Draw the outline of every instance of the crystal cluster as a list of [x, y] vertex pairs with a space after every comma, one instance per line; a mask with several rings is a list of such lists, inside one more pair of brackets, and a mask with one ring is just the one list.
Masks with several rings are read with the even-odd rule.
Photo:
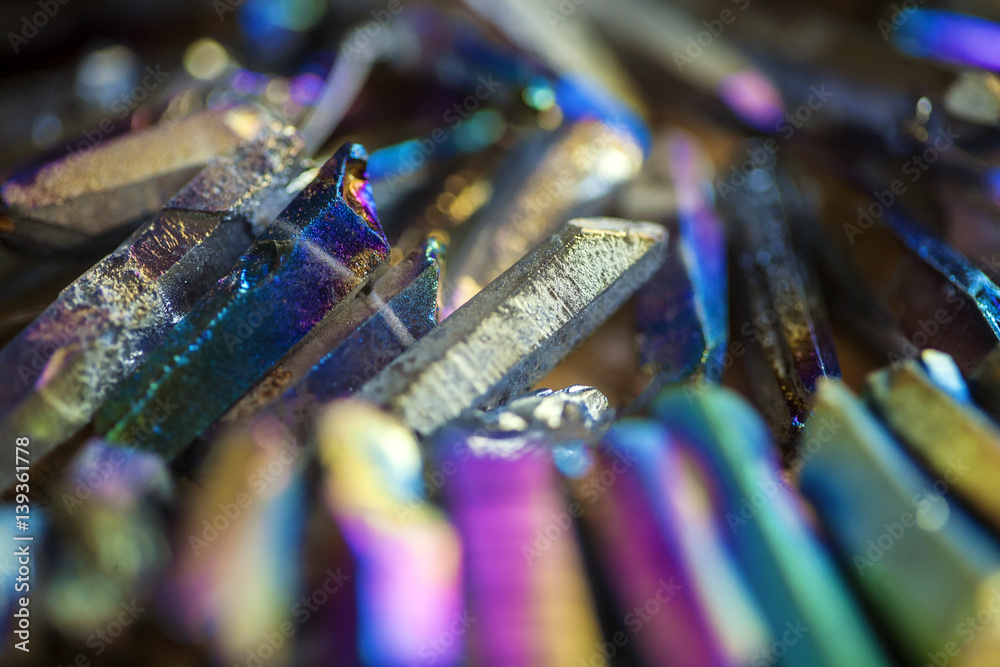
[[[22, 106], [45, 108], [30, 124], [31, 150], [4, 126], [0, 166], [0, 487], [0, 662], [5, 665], [293, 666], [855, 666], [1000, 664], [1000, 132], [1000, 13], [977, 0], [952, 10], [831, 3], [470, 1], [463, 3], [222, 3], [218, 41], [201, 36], [177, 57], [179, 74], [157, 89], [136, 88], [137, 56], [125, 47], [102, 47], [73, 63], [74, 85], [42, 67]], [[144, 92], [116, 123], [106, 116], [121, 85]], [[198, 9], [150, 2], [204, 30]], [[54, 150], [91, 122], [89, 149]], [[4, 119], [24, 115], [0, 94]]]

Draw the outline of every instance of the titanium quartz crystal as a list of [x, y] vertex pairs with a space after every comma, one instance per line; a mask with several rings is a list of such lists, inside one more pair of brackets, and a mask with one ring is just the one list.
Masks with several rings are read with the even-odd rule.
[[1000, 648], [1000, 618], [992, 613], [969, 638], [955, 630], [985, 607], [996, 593], [996, 578], [1000, 565], [1000, 547], [985, 529], [961, 507], [953, 496], [941, 491], [965, 471], [956, 468], [944, 479], [931, 477], [919, 468], [865, 406], [836, 380], [821, 380], [813, 413], [806, 427], [806, 438], [816, 442], [802, 468], [802, 491], [813, 507], [863, 598], [908, 661], [920, 664], [958, 637], [963, 639], [961, 649], [964, 665], [994, 664]]
[[429, 239], [374, 282], [369, 293], [359, 295], [347, 305], [342, 315], [319, 324], [300, 345], [273, 368], [206, 433], [206, 439], [211, 439], [210, 433], [225, 427], [247, 422], [256, 415], [267, 414], [279, 417], [296, 437], [304, 442], [310, 439], [319, 407], [328, 402], [351, 394], [415, 342], [437, 325], [437, 297], [443, 247], [434, 239]]
[[[668, 214], [676, 217], [676, 232], [670, 235], [664, 266], [636, 295], [636, 326], [643, 371], [653, 376], [646, 388], [627, 408], [628, 413], [635, 413], [645, 408], [663, 386], [669, 383], [687, 380], [718, 382], [723, 374], [728, 337], [728, 273], [726, 263], [726, 231], [715, 209], [711, 187], [711, 169], [706, 155], [693, 137], [677, 131], [664, 138], [662, 159], [669, 178], [654, 178], [646, 187], [654, 191], [626, 193], [627, 205], [644, 195], [648, 198], [662, 190], [667, 180], [672, 187], [673, 195]], [[661, 156], [654, 154], [649, 164], [653, 165]]]
[[367, 664], [404, 667], [426, 661], [427, 646], [441, 646], [434, 663], [441, 665], [459, 665], [464, 651], [464, 638], [433, 644], [441, 637], [446, 637], [463, 610], [463, 547], [456, 529], [424, 493], [424, 458], [413, 433], [389, 415], [360, 401], [350, 399], [332, 402], [320, 416], [317, 441], [323, 473], [323, 493], [326, 505], [358, 565], [356, 585], [359, 595], [357, 630], [357, 645]]
[[[1000, 527], [1000, 486], [996, 483], [1000, 475], [1000, 427], [982, 411], [967, 400], [956, 399], [949, 386], [941, 386], [930, 373], [925, 365], [915, 360], [907, 360], [895, 366], [872, 373], [867, 378], [864, 395], [866, 401], [902, 444], [918, 458], [937, 479], [954, 477], [953, 485], [956, 492], [996, 529]], [[965, 387], [955, 367], [950, 386]], [[961, 476], [955, 472], [956, 464], [962, 468]], [[949, 356], [946, 361], [954, 366]]]
[[8, 241], [37, 253], [85, 252], [109, 238], [120, 240], [128, 226], [155, 212], [201, 169], [218, 157], [231, 154], [240, 146], [257, 137], [270, 121], [267, 112], [251, 107], [202, 111], [175, 121], [168, 121], [106, 141], [81, 152], [72, 152], [25, 174], [16, 175], [0, 186], [3, 212], [13, 225], [13, 232]]
[[[201, 484], [194, 486], [180, 507], [179, 528], [183, 536], [175, 548], [170, 569], [157, 595], [158, 605], [183, 637], [208, 643], [219, 664], [237, 664], [247, 659], [248, 651], [257, 647], [263, 635], [297, 619], [292, 613], [296, 600], [296, 584], [300, 581], [308, 504], [304, 470], [307, 460], [302, 448], [295, 446], [281, 425], [275, 422], [261, 422], [253, 431], [236, 433], [218, 443], [219, 455], [205, 470]], [[273, 664], [287, 664], [294, 648], [289, 641], [273, 648]]]
[[[256, 235], [292, 198], [286, 186], [298, 175], [302, 143], [293, 129], [269, 124], [253, 142], [207, 167], [173, 197], [162, 212], [139, 229], [126, 242], [67, 287], [42, 314], [0, 351], [0, 371], [8, 380], [0, 384], [0, 437], [11, 439], [30, 432], [33, 446], [32, 464], [87, 424], [104, 401], [171, 329], [183, 321], [197, 301], [227, 272]], [[0, 465], [0, 486], [6, 487], [13, 478], [13, 461], [5, 458]]]
[[[787, 487], [772, 436], [762, 420], [745, 400], [726, 389], [712, 386], [692, 397], [678, 387], [665, 390], [654, 403], [651, 411], [680, 443], [701, 454], [701, 462], [715, 482], [714, 489], [730, 531], [730, 542], [759, 601], [760, 607], [773, 636], [782, 634], [790, 621], [809, 629], [792, 645], [786, 646], [789, 662], [813, 665], [889, 665], [889, 661], [831, 555], [810, 524], [797, 492]], [[822, 452], [834, 448], [831, 444], [823, 443]]]
[[[573, 496], [582, 509], [582, 520], [592, 540], [598, 565], [618, 608], [632, 610], [630, 630], [641, 622], [644, 631], [636, 635], [637, 653], [650, 665], [752, 664], [752, 658], [766, 648], [769, 630], [747, 578], [726, 540], [732, 532], [723, 515], [718, 498], [703, 482], [715, 482], [698, 467], [696, 456], [662, 425], [651, 419], [631, 419], [617, 422], [602, 440], [595, 466], [573, 481]], [[660, 608], [643, 613], [652, 588]]]
[[[563, 495], [551, 449], [552, 443], [575, 436], [572, 423], [554, 420], [555, 426], [524, 430], [506, 428], [503, 423], [521, 418], [503, 406], [489, 413], [472, 413], [445, 427], [429, 440], [437, 468], [449, 474], [441, 489], [446, 512], [456, 528], [464, 548], [463, 567], [467, 610], [476, 621], [468, 627], [470, 656], [475, 665], [537, 664], [569, 666], [588, 663], [599, 643], [600, 631], [595, 605], [567, 498]], [[572, 404], [580, 391], [552, 392]], [[552, 540], [552, 529], [560, 531]]]
[[503, 274], [384, 369], [360, 390], [359, 396], [398, 415], [407, 426], [422, 434], [429, 434], [468, 409], [482, 409], [495, 406], [529, 388], [610, 315], [662, 265], [666, 231], [659, 225], [606, 218], [574, 219]]
[[809, 405], [818, 377], [840, 377], [839, 364], [833, 344], [832, 330], [811, 268], [796, 251], [793, 242], [793, 228], [800, 213], [786, 179], [772, 154], [757, 142], [749, 144], [749, 152], [768, 155], [767, 159], [747, 176], [745, 185], [736, 191], [728, 207], [733, 226], [732, 239], [734, 253], [740, 272], [742, 292], [735, 301], [745, 308], [735, 309], [734, 318], [744, 323], [739, 332], [748, 336], [747, 368], [759, 409], [766, 415], [781, 445], [792, 446], [809, 415]]
[[[96, 426], [110, 441], [123, 444], [135, 443], [171, 457], [183, 449], [326, 318], [338, 317], [388, 256], [390, 250], [378, 222], [365, 173], [367, 154], [359, 144], [345, 144], [321, 169], [313, 182], [308, 185], [240, 258], [231, 272], [194, 306], [190, 317], [178, 325], [98, 415]], [[152, 410], [158, 415], [154, 425], [147, 424]]]
[[559, 225], [636, 173], [642, 163], [643, 151], [640, 141], [631, 129], [604, 121], [584, 120], [559, 129], [542, 156], [530, 154], [531, 168], [516, 164], [502, 183], [507, 189], [496, 194], [473, 223], [467, 240], [457, 252], [449, 270], [449, 284], [454, 286], [444, 293], [444, 316], [448, 316], [485, 286], [503, 273], [550, 234], [555, 233]]

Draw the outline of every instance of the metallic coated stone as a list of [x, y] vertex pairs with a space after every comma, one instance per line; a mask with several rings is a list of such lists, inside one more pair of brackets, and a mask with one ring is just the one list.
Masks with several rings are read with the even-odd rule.
[[[785, 632], [788, 622], [808, 629], [798, 642], [787, 647], [787, 659], [804, 664], [865, 665], [889, 665], [889, 661], [833, 559], [810, 525], [799, 495], [787, 486], [784, 470], [779, 465], [771, 434], [762, 420], [744, 400], [728, 390], [712, 386], [692, 397], [681, 388], [665, 390], [650, 409], [681, 444], [700, 454], [711, 474], [732, 535], [730, 541], [774, 636]], [[823, 443], [821, 453], [833, 447]]]
[[41, 253], [83, 251], [107, 238], [120, 238], [124, 229], [158, 210], [200, 170], [219, 157], [233, 153], [238, 147], [257, 138], [271, 121], [265, 111], [250, 107], [239, 107], [234, 109], [203, 111], [175, 121], [160, 123], [149, 128], [110, 139], [79, 152], [71, 152], [28, 173], [16, 175], [0, 186], [0, 197], [13, 229], [7, 242]]
[[996, 483], [1000, 475], [1000, 428], [986, 415], [971, 404], [957, 401], [944, 389], [938, 386], [916, 361], [908, 360], [895, 366], [868, 375], [865, 388], [865, 400], [905, 447], [925, 464], [929, 474], [937, 478], [953, 477], [956, 464], [965, 470], [949, 482], [957, 495], [969, 502], [974, 509], [996, 527], [1000, 529], [1000, 486]]
[[526, 390], [552, 368], [661, 266], [666, 231], [654, 224], [599, 218], [571, 221], [379, 373], [361, 389], [358, 396], [394, 411], [407, 426], [422, 434], [431, 433], [466, 410], [490, 408]]
[[279, 417], [296, 437], [305, 441], [310, 438], [319, 407], [329, 401], [347, 396], [371, 378], [406, 349], [437, 325], [437, 304], [442, 246], [431, 238], [375, 281], [367, 294], [360, 294], [348, 305], [340, 316], [326, 320], [312, 330], [305, 340], [269, 372], [219, 420], [211, 431], [251, 419], [262, 411]]
[[740, 324], [740, 333], [751, 332], [748, 343], [747, 367], [758, 406], [768, 419], [779, 441], [787, 447], [795, 442], [809, 414], [809, 405], [818, 377], [840, 377], [840, 368], [833, 342], [833, 334], [818, 287], [818, 282], [807, 259], [796, 253], [792, 238], [793, 217], [798, 213], [789, 184], [777, 166], [773, 153], [768, 152], [761, 141], [748, 144], [748, 151], [769, 156], [746, 177], [746, 184], [732, 195], [728, 208], [733, 225], [732, 244], [740, 274], [736, 284], [742, 287], [735, 300], [746, 305], [737, 311], [746, 324]]
[[318, 175], [253, 244], [228, 275], [194, 307], [190, 316], [170, 333], [122, 389], [104, 406], [95, 424], [114, 443], [137, 443], [170, 457], [180, 451], [214, 421], [324, 319], [338, 317], [385, 260], [390, 250], [378, 223], [365, 176], [366, 153], [360, 145], [346, 144], [327, 162]]
[[934, 478], [919, 469], [872, 414], [841, 383], [830, 380], [819, 383], [813, 415], [807, 425], [805, 437], [818, 443], [802, 467], [802, 491], [815, 509], [843, 563], [865, 601], [908, 660], [919, 664], [960, 637], [963, 664], [991, 664], [1000, 649], [1000, 618], [993, 614], [967, 639], [956, 630], [999, 595], [1000, 549], [994, 539], [960, 507], [948, 491], [969, 472], [960, 460], [944, 478]]
[[[268, 128], [258, 140], [205, 168], [169, 202], [165, 210], [134, 233], [132, 237], [61, 292], [57, 300], [0, 351], [0, 369], [8, 380], [0, 384], [0, 436], [9, 439], [31, 433], [36, 464], [45, 453], [66, 440], [90, 421], [99, 407], [168, 332], [187, 316], [196, 302], [225, 274], [263, 226], [294, 196], [286, 188], [299, 171], [301, 141], [290, 128]], [[13, 478], [10, 460], [0, 463], [0, 486], [6, 486]]]

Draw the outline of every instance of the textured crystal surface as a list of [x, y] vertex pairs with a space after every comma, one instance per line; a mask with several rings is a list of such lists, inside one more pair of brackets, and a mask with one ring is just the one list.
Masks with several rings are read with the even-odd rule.
[[[37, 457], [69, 438], [90, 421], [103, 402], [174, 327], [188, 316], [195, 303], [232, 268], [233, 262], [247, 249], [262, 218], [273, 215], [291, 199], [285, 188], [297, 173], [301, 141], [292, 130], [268, 128], [261, 137], [230, 157], [220, 159], [204, 169], [168, 203], [164, 210], [73, 283], [33, 322], [0, 351], [0, 368], [8, 380], [0, 384], [0, 436], [11, 439], [31, 432]], [[10, 460], [0, 462], [4, 485], [13, 479]]]
[[661, 264], [666, 231], [658, 225], [600, 218], [571, 221], [394, 361], [360, 390], [360, 397], [391, 409], [410, 427], [421, 433], [430, 433], [469, 408], [488, 408], [529, 388], [623, 303]]
[[[174, 329], [114, 398], [103, 408], [96, 423], [111, 441], [126, 444], [134, 443], [172, 456], [192, 441], [325, 318], [337, 316], [389, 255], [389, 249], [376, 218], [364, 172], [367, 156], [360, 145], [345, 145], [237, 262], [233, 270], [196, 304], [190, 316]], [[149, 410], [159, 405], [162, 417], [149, 424]]]

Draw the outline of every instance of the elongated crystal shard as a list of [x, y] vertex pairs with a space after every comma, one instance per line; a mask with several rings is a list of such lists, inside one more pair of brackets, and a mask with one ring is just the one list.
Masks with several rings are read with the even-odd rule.
[[188, 181], [215, 158], [232, 153], [238, 146], [257, 137], [270, 121], [264, 111], [250, 107], [203, 111], [173, 122], [166, 122], [69, 153], [26, 174], [14, 176], [0, 187], [0, 198], [14, 229], [8, 242], [39, 252], [62, 252], [80, 250], [109, 237], [158, 210]]
[[442, 248], [437, 241], [430, 239], [375, 281], [369, 293], [358, 295], [339, 317], [325, 321], [311, 332], [305, 341], [271, 370], [221, 418], [217, 428], [245, 421], [262, 411], [279, 417], [297, 438], [308, 439], [319, 407], [329, 401], [346, 396], [370, 379], [437, 324], [437, 300]]
[[[317, 441], [323, 469], [324, 499], [357, 563], [358, 625], [358, 647], [365, 664], [405, 667], [425, 661], [428, 646], [439, 646], [434, 662], [441, 665], [462, 665], [466, 632], [454, 632], [456, 621], [463, 618], [462, 546], [455, 528], [428, 499], [425, 490], [423, 458], [414, 434], [382, 411], [358, 400], [333, 402], [322, 414]], [[435, 644], [443, 635], [452, 638], [445, 644]]]
[[649, 404], [663, 385], [696, 377], [716, 382], [721, 378], [728, 337], [728, 295], [725, 229], [715, 210], [712, 196], [710, 164], [694, 138], [678, 132], [665, 137], [663, 146], [674, 197], [677, 234], [671, 234], [664, 266], [636, 295], [636, 321], [641, 361], [653, 378], [642, 394], [628, 408], [634, 413]]
[[433, 446], [440, 470], [449, 476], [441, 487], [446, 510], [457, 529], [465, 549], [463, 564], [469, 617], [477, 619], [466, 630], [474, 663], [485, 665], [539, 664], [567, 666], [590, 663], [600, 642], [600, 631], [569, 506], [560, 489], [558, 476], [544, 437], [513, 453], [505, 452], [503, 443], [491, 443], [491, 436], [468, 422], [443, 429], [434, 439]]
[[[188, 318], [167, 337], [117, 396], [104, 407], [95, 425], [114, 443], [137, 443], [170, 456], [181, 450], [204, 430], [325, 318], [337, 317], [387, 257], [390, 250], [376, 218], [365, 171], [367, 155], [361, 145], [346, 144], [326, 163], [315, 179], [258, 238], [225, 279], [199, 301]], [[157, 411], [156, 424], [148, 428], [151, 411]]]
[[[262, 136], [230, 157], [220, 159], [204, 169], [170, 201], [164, 210], [133, 234], [131, 238], [65, 289], [54, 303], [0, 351], [0, 370], [8, 380], [0, 384], [0, 436], [10, 439], [30, 432], [35, 454], [33, 463], [88, 423], [106, 398], [172, 328], [186, 317], [196, 302], [228, 271], [258, 233], [293, 197], [285, 188], [299, 172], [300, 139], [291, 129], [267, 129]], [[0, 463], [0, 487], [12, 481], [12, 460]]]
[[988, 416], [971, 404], [957, 401], [944, 389], [938, 386], [916, 361], [908, 360], [902, 364], [870, 374], [866, 381], [865, 396], [867, 402], [899, 440], [925, 464], [931, 475], [941, 478], [951, 475], [956, 463], [968, 469], [952, 483], [956, 494], [966, 500], [996, 527], [1000, 529], [1000, 486], [996, 483], [1000, 475], [1000, 429]]
[[623, 303], [662, 265], [666, 231], [658, 225], [602, 218], [572, 220], [389, 365], [362, 388], [358, 395], [399, 415], [407, 426], [427, 435], [466, 410], [491, 407], [529, 388]]
[[[302, 572], [302, 553], [306, 525], [307, 491], [303, 470], [308, 458], [303, 448], [296, 445], [279, 423], [273, 421], [257, 423], [252, 431], [237, 433], [217, 444], [218, 458], [202, 472], [197, 486], [192, 484], [179, 512], [177, 538], [171, 568], [158, 596], [157, 605], [176, 633], [185, 637], [206, 639], [212, 653], [221, 663], [230, 664], [245, 660], [249, 651], [257, 648], [263, 635], [299, 620], [294, 614]], [[295, 646], [290, 636], [270, 656], [275, 664], [289, 664]]]
[[792, 235], [793, 217], [798, 213], [788, 191], [782, 188], [784, 176], [778, 169], [774, 156], [759, 143], [750, 143], [747, 150], [768, 155], [767, 160], [747, 176], [746, 184], [731, 195], [730, 216], [733, 223], [733, 243], [741, 278], [736, 284], [743, 286], [737, 299], [743, 307], [735, 310], [742, 322], [741, 333], [750, 332], [747, 361], [750, 378], [760, 407], [783, 445], [792, 445], [809, 415], [809, 403], [818, 378], [827, 376], [840, 377], [840, 367], [833, 344], [833, 335], [816, 279], [806, 259], [795, 252]]
[[[772, 633], [780, 636], [788, 623], [809, 629], [798, 643], [788, 647], [788, 659], [804, 664], [875, 665], [889, 664], [832, 557], [814, 533], [802, 509], [802, 499], [786, 486], [783, 469], [778, 465], [773, 439], [764, 423], [745, 401], [727, 390], [711, 386], [694, 395], [677, 388], [666, 390], [653, 404], [652, 411], [681, 443], [699, 453], [714, 478], [732, 535], [730, 541], [755, 592]], [[822, 452], [833, 448], [823, 444]]]
[[[456, 249], [455, 257], [449, 263], [443, 313], [446, 317], [556, 231], [564, 221], [581, 212], [581, 207], [591, 204], [636, 173], [642, 162], [642, 146], [629, 129], [593, 120], [587, 120], [571, 124], [557, 133], [542, 156], [533, 157], [534, 169], [515, 181], [509, 177], [499, 185], [508, 185], [509, 191], [495, 192], [491, 203], [479, 214], [466, 242]], [[583, 210], [584, 215], [596, 212]]]
[[[990, 535], [966, 513], [949, 493], [954, 483], [969, 473], [964, 462], [957, 461], [948, 475], [936, 479], [922, 472], [865, 406], [836, 380], [820, 382], [813, 415], [807, 425], [806, 437], [815, 440], [802, 469], [802, 492], [811, 502], [855, 584], [884, 627], [910, 661], [921, 663], [956, 639], [956, 629], [986, 607], [995, 596], [1000, 571], [1000, 549]], [[1000, 619], [992, 614], [961, 646], [963, 664], [992, 664], [1000, 648]]]
[[[616, 423], [604, 438], [595, 466], [572, 484], [580, 515], [594, 541], [598, 561], [618, 609], [631, 612], [635, 623], [625, 623], [626, 636], [633, 640], [646, 664], [723, 665], [752, 664], [752, 659], [769, 644], [769, 630], [750, 586], [726, 540], [731, 531], [714, 499], [714, 480], [702, 470], [665, 427], [653, 420], [628, 419]], [[641, 625], [633, 610], [644, 609], [647, 602], [655, 613], [644, 615]]]

